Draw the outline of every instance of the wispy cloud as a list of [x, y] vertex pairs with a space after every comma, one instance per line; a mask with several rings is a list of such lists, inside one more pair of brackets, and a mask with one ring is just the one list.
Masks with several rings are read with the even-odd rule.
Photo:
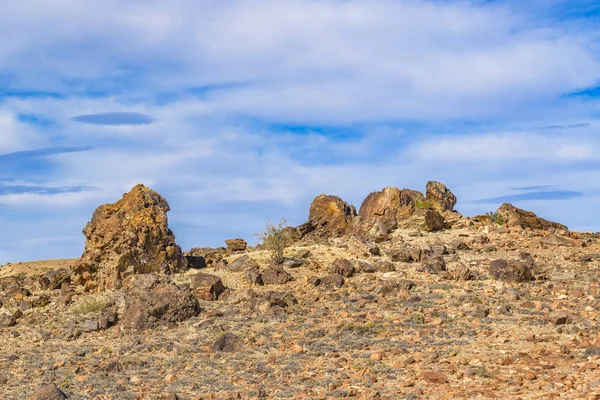
[[102, 113], [82, 115], [76, 116], [72, 118], [74, 121], [94, 125], [110, 125], [114, 126], [123, 125], [146, 125], [151, 124], [154, 120], [149, 116], [141, 113], [125, 112], [111, 112], [107, 113]]
[[[109, 0], [91, 11], [89, 3], [67, 0], [60, 4], [34, 0], [16, 3], [0, 16], [4, 36], [12, 40], [0, 42], [0, 174], [0, 225], [0, 243], [10, 243], [8, 256], [20, 259], [32, 257], [24, 237], [44, 243], [58, 231], [79, 233], [97, 205], [114, 201], [138, 181], [159, 190], [172, 204], [171, 220], [181, 245], [219, 245], [226, 236], [244, 236], [251, 240], [266, 218], [285, 215], [292, 224], [304, 222], [310, 200], [321, 192], [339, 195], [357, 206], [369, 192], [388, 185], [424, 190], [426, 180], [443, 180], [459, 197], [458, 209], [466, 214], [482, 213], [494, 202], [517, 202], [574, 229], [600, 229], [586, 212], [600, 202], [597, 178], [600, 173], [600, 102], [597, 89], [600, 78], [600, 41], [596, 2], [556, 0], [437, 1], [387, 0], [376, 2], [291, 0], [233, 1], [123, 2]], [[36, 246], [36, 258], [79, 255], [81, 239]]]

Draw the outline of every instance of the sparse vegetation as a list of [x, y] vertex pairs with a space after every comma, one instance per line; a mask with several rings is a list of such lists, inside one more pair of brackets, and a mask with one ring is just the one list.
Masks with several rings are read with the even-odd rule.
[[279, 265], [283, 263], [284, 259], [284, 250], [291, 245], [293, 241], [289, 229], [285, 230], [288, 226], [285, 218], [281, 218], [280, 222], [276, 225], [269, 219], [267, 220], [265, 229], [258, 233], [256, 235], [262, 243], [264, 249], [269, 251], [272, 264]]
[[420, 209], [434, 209], [434, 205], [431, 201], [423, 200], [424, 201], [419, 200], [415, 200], [415, 208]]
[[76, 304], [71, 308], [71, 312], [78, 314], [86, 314], [92, 312], [96, 312], [104, 310], [109, 304], [107, 300], [90, 297], [83, 300]]
[[504, 216], [500, 213], [496, 211], [497, 212], [487, 212], [486, 215], [490, 218], [491, 222], [492, 222], [499, 225], [504, 225], [508, 222]]

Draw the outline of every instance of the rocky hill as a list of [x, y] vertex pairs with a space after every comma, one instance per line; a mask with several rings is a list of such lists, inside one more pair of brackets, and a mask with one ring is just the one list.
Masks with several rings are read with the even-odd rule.
[[86, 244], [81, 259], [8, 265], [0, 268], [0, 399], [328, 399], [345, 398], [368, 399], [600, 398], [600, 324], [597, 317], [600, 306], [600, 234], [570, 232], [566, 227], [505, 203], [493, 214], [467, 218], [455, 211], [456, 196], [440, 182], [428, 182], [425, 192], [389, 187], [368, 195], [358, 210], [335, 195], [318, 195], [310, 205], [307, 223], [279, 232], [288, 244], [281, 264], [274, 265], [268, 246], [248, 247], [243, 239], [228, 240], [222, 248], [195, 248], [183, 253], [168, 226], [169, 203], [157, 193], [139, 184], [116, 203], [99, 207], [84, 230]]

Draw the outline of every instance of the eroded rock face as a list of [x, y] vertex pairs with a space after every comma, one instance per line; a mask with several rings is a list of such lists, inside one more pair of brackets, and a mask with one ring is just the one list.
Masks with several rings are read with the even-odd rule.
[[87, 289], [107, 289], [120, 287], [123, 279], [130, 275], [153, 273], [171, 274], [185, 270], [187, 263], [180, 248], [175, 242], [175, 236], [168, 226], [167, 213], [170, 209], [166, 200], [156, 192], [142, 185], [137, 185], [118, 202], [101, 206], [94, 212], [92, 219], [83, 230], [86, 239], [85, 250], [76, 266], [74, 283], [85, 285]]
[[430, 202], [434, 203], [440, 206], [440, 211], [453, 211], [457, 200], [456, 196], [442, 183], [434, 181], [428, 181], [426, 187], [426, 200]]
[[358, 214], [361, 218], [364, 224], [372, 225], [374, 223], [380, 223], [383, 229], [389, 232], [397, 227], [397, 214], [399, 209], [402, 204], [402, 191], [395, 187], [387, 187], [379, 192], [372, 192], [366, 197], [361, 206]]
[[498, 212], [507, 222], [507, 227], [515, 227], [519, 226], [524, 229], [535, 229], [552, 231], [559, 230], [567, 230], [568, 228], [564, 225], [538, 217], [535, 213], [517, 208], [508, 203], [504, 203], [498, 210]]
[[318, 232], [323, 236], [338, 237], [343, 235], [348, 229], [356, 215], [355, 209], [340, 198], [336, 196], [321, 194], [314, 199], [310, 206], [308, 221], [314, 228]]
[[150, 329], [162, 324], [179, 322], [198, 315], [200, 311], [199, 303], [189, 287], [182, 287], [161, 281], [155, 274], [144, 274], [128, 279], [126, 284], [127, 288], [125, 292], [125, 309], [121, 319], [123, 329], [139, 330]]

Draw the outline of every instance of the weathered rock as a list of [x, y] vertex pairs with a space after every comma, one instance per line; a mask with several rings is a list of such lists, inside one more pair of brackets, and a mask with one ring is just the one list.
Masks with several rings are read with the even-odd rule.
[[258, 294], [254, 293], [251, 300], [251, 306], [260, 313], [268, 313], [279, 314], [287, 312], [293, 307], [298, 304], [297, 298], [290, 292], [283, 292], [269, 291], [269, 292]]
[[287, 268], [297, 268], [302, 267], [305, 263], [305, 261], [301, 259], [293, 258], [286, 258], [282, 265], [283, 266]]
[[227, 252], [231, 253], [236, 252], [245, 251], [247, 247], [247, 243], [244, 239], [238, 238], [236, 239], [230, 239], [225, 241], [225, 242], [227, 246]]
[[352, 277], [356, 271], [354, 266], [350, 260], [340, 258], [333, 261], [333, 262], [330, 268], [330, 272], [334, 274], [339, 274], [345, 277]]
[[473, 274], [470, 269], [466, 266], [461, 264], [461, 265], [454, 270], [452, 274], [454, 279], [458, 281], [465, 281], [472, 280], [473, 278]]
[[364, 273], [373, 273], [377, 271], [377, 266], [361, 260], [357, 260], [353, 262], [356, 269]]
[[281, 285], [293, 280], [293, 278], [284, 268], [280, 267], [267, 268], [267, 269], [263, 271], [261, 275], [262, 281], [265, 285]]
[[56, 270], [50, 271], [44, 274], [38, 281], [40, 286], [42, 290], [51, 290], [60, 289], [63, 283], [70, 283], [70, 272], [65, 268], [61, 268]]
[[411, 256], [410, 252], [407, 248], [401, 247], [400, 248], [396, 247], [397, 248], [392, 248], [389, 252], [389, 256], [392, 261], [397, 262], [407, 262], [414, 261]]
[[499, 259], [491, 262], [489, 269], [490, 274], [497, 280], [512, 282], [524, 282], [531, 281], [533, 277], [530, 267], [524, 263], [516, 261], [510, 261]]
[[198, 269], [203, 269], [207, 267], [207, 263], [205, 258], [200, 256], [185, 256], [186, 260], [187, 258], [188, 266], [189, 268]]
[[57, 300], [59, 304], [66, 305], [68, 305], [71, 301], [72, 297], [74, 294], [74, 292], [69, 283], [65, 282], [63, 282], [60, 289], [60, 294]]
[[446, 266], [445, 261], [443, 257], [435, 257], [437, 258], [432, 258], [422, 262], [420, 270], [432, 274], [437, 274], [446, 271]]
[[115, 325], [118, 321], [118, 314], [115, 306], [109, 307], [102, 311], [98, 319], [98, 328], [101, 330], [105, 330]]
[[334, 273], [320, 279], [320, 286], [324, 288], [331, 289], [339, 289], [344, 283], [344, 279], [342, 275], [335, 273]]
[[423, 371], [420, 376], [422, 380], [423, 380], [429, 383], [436, 384], [444, 384], [448, 382], [448, 380], [445, 375], [441, 372], [437, 371]]
[[456, 196], [443, 184], [439, 182], [433, 181], [428, 181], [426, 187], [426, 201], [433, 203], [439, 206], [440, 211], [453, 211], [457, 200]]
[[312, 202], [309, 209], [308, 221], [320, 235], [330, 237], [338, 237], [343, 235], [352, 223], [356, 215], [356, 210], [340, 198], [336, 196], [322, 194], [316, 197]]
[[381, 248], [374, 243], [368, 242], [366, 244], [368, 250], [371, 255], [377, 256], [381, 255]]
[[225, 291], [225, 287], [221, 280], [218, 276], [202, 273], [198, 273], [193, 277], [192, 282], [192, 289], [196, 297], [201, 300], [213, 301], [217, 300], [223, 291]]
[[123, 328], [128, 329], [140, 330], [152, 328], [161, 324], [179, 322], [197, 315], [200, 311], [199, 302], [188, 287], [180, 287], [172, 284], [160, 282], [156, 277], [151, 275], [149, 280], [141, 274], [134, 282], [130, 282], [130, 287], [125, 293], [125, 310], [121, 319]]
[[244, 344], [241, 338], [234, 334], [229, 332], [228, 332], [221, 335], [212, 345], [212, 349], [217, 352], [237, 352], [243, 350]]
[[0, 328], [7, 328], [15, 325], [16, 323], [16, 319], [12, 313], [6, 310], [0, 310]]
[[420, 229], [428, 232], [440, 230], [444, 228], [445, 221], [443, 216], [436, 211], [428, 209], [416, 209], [410, 217], [404, 220], [400, 221], [400, 227], [405, 229], [414, 228]]
[[507, 227], [520, 227], [524, 229], [533, 229], [553, 231], [560, 230], [566, 231], [568, 228], [564, 225], [554, 222], [546, 220], [537, 216], [535, 213], [517, 208], [510, 204], [504, 203], [497, 211], [507, 222]]
[[64, 392], [59, 389], [56, 385], [52, 383], [44, 386], [29, 396], [27, 400], [61, 400], [69, 398]]
[[83, 230], [86, 240], [84, 253], [75, 267], [75, 283], [84, 285], [89, 289], [97, 289], [119, 288], [126, 277], [135, 274], [170, 274], [182, 271], [186, 268], [187, 262], [175, 240], [174, 234], [168, 227], [167, 213], [170, 209], [166, 200], [154, 191], [142, 185], [137, 185], [118, 202], [101, 206], [94, 212], [92, 219]]
[[193, 248], [188, 252], [185, 253], [186, 256], [195, 257], [202, 257], [205, 262], [207, 267], [212, 267], [214, 268], [217, 263], [223, 260], [223, 258], [226, 254], [226, 249], [222, 247], [214, 248], [205, 247], [203, 248]]
[[396, 267], [395, 267], [394, 263], [387, 261], [380, 261], [374, 264], [378, 272], [391, 272], [396, 271]]
[[[372, 226], [379, 223], [382, 231], [388, 233], [397, 228], [397, 215], [398, 211], [401, 206], [401, 197], [402, 193], [397, 187], [385, 187], [382, 191], [370, 193], [362, 203], [358, 214], [361, 219], [361, 224], [368, 226]], [[364, 230], [369, 230], [364, 228]]]
[[263, 285], [262, 277], [258, 269], [259, 268], [253, 268], [246, 270], [244, 274], [244, 278], [249, 284], [254, 285]]
[[255, 268], [259, 268], [258, 263], [247, 255], [245, 255], [235, 260], [226, 266], [226, 270], [233, 272], [239, 272]]

